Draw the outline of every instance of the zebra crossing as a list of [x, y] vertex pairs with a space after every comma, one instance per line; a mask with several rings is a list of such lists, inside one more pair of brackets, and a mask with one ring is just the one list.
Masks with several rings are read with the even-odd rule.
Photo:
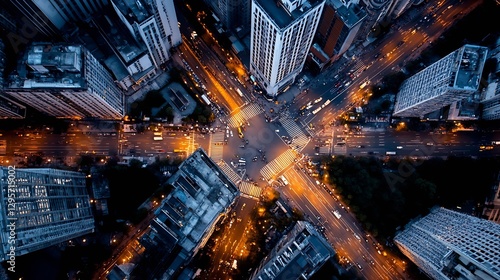
[[250, 103], [242, 108], [236, 113], [230, 117], [228, 121], [229, 125], [233, 127], [237, 127], [241, 125], [242, 123], [246, 123], [246, 121], [257, 115], [262, 113], [264, 111], [263, 110], [258, 104], [254, 103]]
[[223, 149], [225, 141], [224, 135], [224, 131], [220, 132], [221, 131], [211, 134], [211, 139], [209, 149], [209, 157], [211, 157], [214, 162], [218, 162], [222, 160], [223, 154]]
[[235, 172], [224, 160], [221, 160], [217, 161], [218, 164], [221, 169], [235, 185], [239, 185], [238, 184], [241, 180], [241, 179], [240, 175]]
[[241, 179], [240, 175], [231, 168], [224, 160], [219, 160], [218, 164], [221, 169], [235, 185], [239, 188], [240, 192], [246, 195], [247, 195], [258, 198], [261, 194], [262, 190], [260, 187], [256, 186], [249, 182], [243, 181]]
[[288, 150], [270, 162], [261, 169], [260, 172], [264, 179], [269, 181], [271, 179], [281, 172], [293, 163], [296, 157], [295, 151], [288, 149]]
[[254, 197], [259, 198], [262, 192], [262, 190], [260, 187], [256, 186], [249, 182], [243, 181], [242, 181], [238, 187], [239, 187], [241, 193]]
[[279, 121], [284, 128], [290, 136], [292, 141], [291, 147], [295, 150], [300, 151], [309, 143], [310, 139], [306, 136], [302, 130], [292, 118], [288, 115], [285, 115], [281, 117], [280, 116]]

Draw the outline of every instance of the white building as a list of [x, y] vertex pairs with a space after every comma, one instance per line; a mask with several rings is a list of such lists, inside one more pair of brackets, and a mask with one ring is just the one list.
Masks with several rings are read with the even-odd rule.
[[324, 5], [324, 0], [284, 0], [278, 1], [252, 0], [250, 71], [257, 78], [257, 82], [265, 89], [270, 96], [275, 96], [293, 83], [296, 77], [302, 70], [315, 34]]
[[117, 86], [109, 73], [89, 51], [80, 45], [53, 45], [49, 43], [35, 43], [29, 47], [21, 61], [16, 75], [11, 75], [4, 92], [19, 101], [49, 115], [62, 118], [72, 118], [76, 119], [88, 117], [106, 119], [121, 119], [124, 115], [124, 96], [122, 92]]
[[159, 68], [169, 60], [171, 48], [179, 45], [182, 41], [174, 6], [173, 0], [116, 0], [112, 0], [112, 5], [120, 18], [125, 24], [131, 33], [138, 40], [143, 41], [146, 45], [149, 53], [156, 67]]
[[401, 117], [422, 117], [426, 114], [436, 111], [443, 107], [449, 105], [453, 102], [462, 100], [474, 94], [479, 88], [482, 73], [488, 50], [484, 47], [472, 45], [466, 45], [461, 48], [453, 52], [404, 81], [397, 96], [394, 112], [394, 116]]
[[404, 231], [398, 233], [394, 239], [396, 245], [404, 254], [432, 279], [482, 279], [487, 280], [500, 279], [500, 225], [493, 222], [442, 208], [435, 208], [429, 215], [407, 225]]
[[[94, 232], [94, 220], [86, 187], [85, 175], [78, 172], [60, 170], [45, 168], [23, 169], [13, 169], [5, 167], [0, 167], [0, 192], [1, 196], [0, 203], [1, 208], [0, 215], [0, 238], [2, 246], [0, 248], [0, 260], [4, 260], [9, 258], [8, 254], [11, 250], [11, 246], [16, 247], [14, 252], [16, 257], [54, 245], [90, 233]], [[9, 242], [14, 239], [15, 243]]]

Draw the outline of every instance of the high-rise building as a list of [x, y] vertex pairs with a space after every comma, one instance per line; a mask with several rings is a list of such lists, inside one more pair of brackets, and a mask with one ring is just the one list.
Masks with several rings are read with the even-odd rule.
[[48, 37], [59, 35], [58, 30], [62, 29], [66, 23], [71, 22], [85, 21], [95, 12], [100, 11], [105, 9], [108, 0], [46, 0], [42, 1], [32, 0], [9, 0], [18, 10], [23, 15], [23, 19], [31, 23], [30, 28], [34, 27], [39, 32]]
[[285, 235], [264, 259], [254, 273], [250, 279], [257, 280], [286, 279], [308, 279], [322, 267], [325, 262], [335, 255], [335, 252], [327, 241], [316, 229], [313, 225], [305, 221], [298, 221], [289, 233]]
[[492, 71], [491, 75], [488, 76], [487, 86], [482, 93], [481, 99], [482, 107], [482, 118], [486, 120], [495, 120], [500, 119], [500, 58], [500, 37], [496, 39], [496, 43], [494, 47], [490, 49], [489, 54], [489, 59], [492, 61], [496, 61], [496, 65]]
[[111, 54], [102, 61], [112, 73], [116, 80], [116, 82], [123, 90], [137, 90], [141, 84], [157, 77], [158, 69], [155, 65], [145, 44], [136, 40], [121, 21], [113, 9], [104, 14], [95, 15], [88, 25], [92, 28], [93, 36], [97, 36], [95, 30], [97, 29], [101, 37], [106, 44], [101, 46], [107, 50], [103, 52]]
[[342, 5], [336, 8], [331, 3], [327, 2], [324, 7], [315, 38], [314, 42], [310, 49], [309, 58], [320, 71], [329, 64], [337, 60], [349, 49], [361, 26], [363, 21], [366, 17], [366, 11], [360, 9], [358, 5], [352, 4], [348, 6]]
[[17, 73], [10, 76], [4, 92], [15, 99], [23, 103], [49, 115], [62, 118], [73, 118], [77, 119], [88, 117], [106, 119], [121, 119], [124, 115], [124, 95], [114, 82], [110, 74], [88, 50], [80, 45], [73, 45], [42, 43], [35, 43], [29, 47], [20, 61]]
[[471, 45], [466, 45], [453, 52], [404, 81], [397, 96], [394, 112], [394, 116], [401, 117], [422, 117], [426, 114], [430, 113], [448, 105], [455, 101], [460, 101], [470, 96], [478, 90], [488, 50], [486, 47]]
[[129, 32], [139, 40], [143, 41], [146, 45], [154, 64], [158, 68], [162, 67], [170, 58], [170, 52], [172, 48], [179, 45], [182, 41], [174, 5], [173, 0], [150, 0], [146, 1], [140, 0], [112, 0], [111, 3], [120, 18], [125, 24], [129, 30]]
[[[131, 278], [142, 279], [191, 279], [191, 273], [182, 269], [208, 240], [214, 230], [216, 224], [231, 208], [240, 193], [238, 189], [222, 171], [202, 149], [198, 149], [181, 164], [178, 171], [170, 177], [168, 182], [175, 188], [161, 203], [157, 210], [148, 230], [144, 234], [140, 241], [145, 250], [142, 258], [133, 269], [131, 273]], [[121, 275], [120, 269], [117, 265], [110, 273], [114, 275]]]
[[398, 248], [413, 262], [432, 279], [500, 279], [500, 225], [493, 222], [457, 212], [442, 208], [435, 208], [426, 216], [407, 225], [404, 231], [400, 232], [395, 236], [394, 241]]
[[12, 251], [18, 256], [35, 251], [90, 233], [94, 232], [94, 222], [84, 174], [76, 172], [45, 168], [25, 169], [19, 169], [12, 167], [0, 167], [0, 190], [1, 196], [0, 203], [1, 209], [0, 222], [1, 251], [0, 260], [5, 260]]
[[2, 39], [0, 39], [0, 118], [24, 118], [26, 115], [26, 107], [8, 98], [2, 91], [4, 84], [4, 79], [6, 60], [5, 46]]
[[204, 0], [212, 9], [221, 23], [228, 29], [239, 32], [237, 33], [241, 35], [250, 32], [251, 14], [251, 0]]
[[302, 70], [314, 37], [324, 5], [324, 0], [300, 0], [296, 1], [284, 0], [271, 1], [265, 0], [252, 0], [250, 72], [257, 78], [257, 82], [265, 89], [268, 95], [275, 96], [292, 84], [297, 76]]

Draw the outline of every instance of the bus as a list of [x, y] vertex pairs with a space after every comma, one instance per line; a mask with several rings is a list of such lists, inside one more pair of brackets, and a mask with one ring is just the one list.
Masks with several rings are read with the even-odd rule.
[[211, 104], [211, 103], [207, 95], [205, 94], [204, 93], [201, 97], [203, 101], [204, 101], [206, 105], [210, 106]]
[[152, 139], [155, 141], [161, 141], [164, 139], [160, 136], [156, 136]]
[[242, 91], [238, 88], [236, 89], [237, 93], [241, 96], [239, 97], [243, 97], [243, 95]]
[[241, 126], [239, 126], [238, 129], [238, 135], [240, 138], [244, 138], [244, 136]]
[[396, 152], [394, 151], [388, 151], [387, 150], [386, 155], [396, 155]]
[[162, 136], [162, 132], [154, 132], [154, 135], [157, 136]]
[[177, 153], [182, 153], [186, 151], [179, 149], [174, 149], [174, 151], [172, 152]]

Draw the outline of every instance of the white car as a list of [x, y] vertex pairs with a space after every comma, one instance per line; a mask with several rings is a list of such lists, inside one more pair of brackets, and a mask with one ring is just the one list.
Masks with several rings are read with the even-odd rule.
[[400, 146], [395, 147], [398, 149], [402, 149], [404, 147]]

